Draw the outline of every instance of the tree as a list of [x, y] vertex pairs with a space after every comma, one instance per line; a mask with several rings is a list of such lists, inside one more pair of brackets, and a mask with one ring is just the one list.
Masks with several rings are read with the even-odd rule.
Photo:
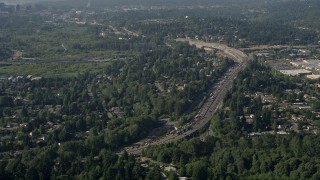
[[0, 107], [10, 107], [14, 105], [12, 97], [6, 96], [1, 96], [0, 99]]
[[162, 180], [162, 177], [160, 168], [157, 166], [155, 166], [152, 170], [148, 172], [146, 176], [146, 180]]
[[207, 163], [204, 161], [198, 161], [192, 164], [193, 168], [192, 173], [192, 179], [197, 180], [204, 180], [208, 178], [208, 176]]
[[179, 180], [179, 176], [174, 172], [170, 172], [168, 178], [170, 180]]
[[12, 175], [13, 177], [11, 178], [19, 179], [23, 179], [24, 177], [25, 171], [25, 167], [23, 163], [21, 162], [21, 158], [18, 157], [18, 158], [13, 159], [9, 161], [5, 169], [5, 171]]

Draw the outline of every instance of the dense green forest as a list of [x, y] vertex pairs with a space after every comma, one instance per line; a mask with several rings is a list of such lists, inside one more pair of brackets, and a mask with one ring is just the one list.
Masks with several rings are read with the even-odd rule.
[[319, 179], [319, 153], [317, 150], [319, 147], [319, 136], [302, 136], [297, 134], [289, 136], [276, 135], [266, 135], [252, 139], [244, 137], [235, 140], [224, 137], [220, 138], [210, 137], [203, 142], [198, 139], [194, 139], [160, 147], [151, 148], [145, 152], [145, 155], [151, 157], [156, 160], [167, 163], [172, 163], [179, 168], [179, 175], [191, 177], [194, 179], [244, 179], [248, 178], [257, 179]]
[[[70, 142], [58, 148], [58, 144], [46, 150], [36, 150], [31, 153], [24, 153], [24, 155], [8, 161], [1, 161], [0, 164], [1, 169], [0, 176], [4, 179], [71, 179], [99, 179], [100, 177], [104, 179], [144, 179], [147, 177], [152, 175], [152, 171], [149, 172], [140, 166], [132, 156], [124, 155], [121, 157], [116, 156], [111, 152], [105, 149], [102, 149], [97, 156], [87, 155], [86, 148], [79, 143], [74, 143]], [[86, 155], [86, 158], [83, 158], [82, 155]]]
[[5, 60], [11, 57], [12, 57], [13, 53], [11, 49], [6, 47], [2, 47], [1, 49], [0, 47], [0, 55], [1, 59], [0, 60]]

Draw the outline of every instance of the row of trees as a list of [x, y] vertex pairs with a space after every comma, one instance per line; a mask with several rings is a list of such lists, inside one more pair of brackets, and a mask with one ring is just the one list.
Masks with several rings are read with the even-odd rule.
[[228, 137], [219, 138], [209, 137], [203, 142], [196, 138], [165, 146], [150, 148], [146, 151], [144, 155], [151, 157], [156, 160], [167, 163], [172, 163], [179, 168], [179, 175], [191, 177], [194, 179], [224, 179], [229, 178], [233, 179], [244, 178], [278, 178], [282, 179], [287, 178], [293, 179], [300, 178], [306, 179], [311, 178], [319, 178], [319, 167], [315, 164], [318, 164], [320, 159], [317, 150], [312, 148], [318, 148], [316, 143], [320, 140], [319, 136], [306, 136], [296, 135], [284, 136], [264, 135], [264, 136], [252, 139], [243, 137], [236, 140]]
[[25, 153], [21, 156], [14, 159], [0, 161], [0, 168], [1, 166], [0, 177], [3, 179], [52, 179], [97, 179], [101, 178], [106, 179], [152, 179], [154, 172], [148, 170], [144, 168], [135, 160], [133, 156], [129, 156], [126, 154], [120, 157], [105, 149], [100, 150], [97, 156], [88, 155], [85, 151], [88, 147], [76, 142], [70, 142], [58, 147], [57, 144], [46, 150], [41, 150], [37, 149], [32, 152]]

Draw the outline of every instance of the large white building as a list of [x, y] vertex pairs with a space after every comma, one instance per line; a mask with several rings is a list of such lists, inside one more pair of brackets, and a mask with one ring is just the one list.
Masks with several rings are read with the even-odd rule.
[[309, 70], [315, 70], [320, 71], [320, 60], [304, 60], [302, 61], [292, 62], [290, 63], [294, 66], [303, 68]]
[[280, 72], [286, 75], [295, 76], [300, 76], [311, 75], [312, 73], [311, 71], [303, 69], [296, 69], [292, 70], [280, 70]]

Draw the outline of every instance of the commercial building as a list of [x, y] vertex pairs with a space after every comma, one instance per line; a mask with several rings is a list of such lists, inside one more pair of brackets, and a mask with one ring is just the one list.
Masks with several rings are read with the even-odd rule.
[[303, 68], [309, 70], [313, 70], [320, 71], [320, 60], [302, 60], [304, 61], [291, 62], [292, 65], [298, 67]]
[[292, 70], [280, 70], [280, 72], [286, 75], [295, 76], [302, 76], [311, 75], [312, 73], [311, 71], [303, 69], [296, 69]]

